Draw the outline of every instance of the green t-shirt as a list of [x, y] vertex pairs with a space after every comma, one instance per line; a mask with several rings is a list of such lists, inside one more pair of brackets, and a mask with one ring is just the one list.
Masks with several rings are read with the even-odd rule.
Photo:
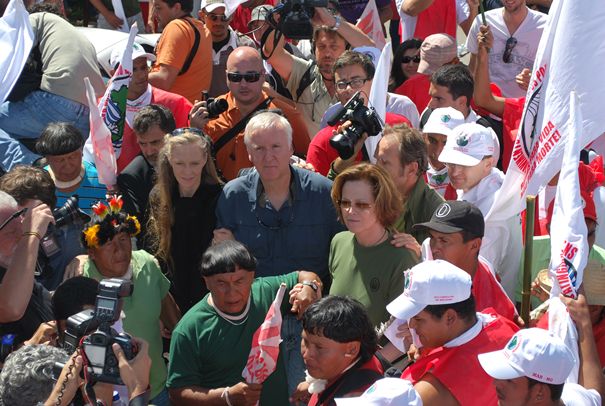
[[[218, 315], [213, 306], [208, 305], [208, 294], [184, 315], [172, 335], [167, 388], [178, 388], [195, 386], [210, 389], [233, 386], [242, 381], [242, 372], [246, 364], [251, 349], [252, 337], [264, 320], [282, 281], [290, 289], [297, 283], [298, 273], [294, 272], [284, 275], [254, 279], [251, 290], [251, 302], [247, 322], [236, 326]], [[282, 355], [284, 348], [282, 343], [276, 369], [264, 383], [260, 401], [260, 406], [282, 406], [288, 404], [288, 395], [285, 366]], [[282, 312], [290, 306], [282, 306]]]
[[[145, 339], [149, 344], [149, 352], [152, 362], [152, 366], [150, 374], [151, 398], [155, 397], [164, 389], [167, 372], [165, 363], [162, 357], [162, 341], [159, 324], [161, 309], [161, 301], [169, 291], [170, 283], [161, 271], [155, 258], [144, 250], [132, 251], [131, 265], [133, 272], [133, 294], [129, 297], [124, 298], [123, 311], [125, 316], [122, 321], [124, 331], [131, 335]], [[98, 271], [93, 261], [89, 260], [84, 264], [83, 275], [100, 281], [105, 278]]]
[[418, 261], [414, 254], [407, 249], [394, 247], [391, 243], [389, 238], [384, 242], [378, 245], [370, 247], [364, 247], [358, 244], [353, 233], [346, 231], [338, 234], [332, 239], [329, 258], [329, 268], [332, 278], [332, 284], [330, 290], [330, 295], [348, 296], [361, 302], [365, 307], [373, 325], [378, 326], [389, 319], [389, 315], [385, 307], [404, 291], [404, 271], [414, 266]]

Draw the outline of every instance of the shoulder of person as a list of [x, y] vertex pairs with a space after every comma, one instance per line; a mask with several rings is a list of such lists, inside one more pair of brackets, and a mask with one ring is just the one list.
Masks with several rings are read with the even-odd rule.
[[253, 40], [249, 37], [246, 35], [238, 31], [234, 30], [231, 32], [236, 35], [236, 41], [238, 46], [248, 46], [256, 48], [256, 46]]
[[319, 192], [326, 192], [329, 194], [331, 191], [332, 185], [332, 181], [320, 174], [303, 168], [293, 167], [293, 169], [296, 175], [295, 175], [299, 181], [301, 186], [305, 190], [309, 190]]
[[255, 187], [256, 183], [258, 180], [258, 174], [256, 170], [250, 171], [245, 174], [230, 181], [225, 184], [222, 189], [222, 193], [225, 197], [229, 197], [233, 195], [242, 194], [247, 194], [251, 188]]

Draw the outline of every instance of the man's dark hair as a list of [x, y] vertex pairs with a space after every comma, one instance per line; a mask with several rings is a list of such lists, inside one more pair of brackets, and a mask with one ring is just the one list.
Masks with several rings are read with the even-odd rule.
[[70, 123], [62, 122], [54, 122], [49, 124], [45, 127], [36, 143], [36, 151], [41, 155], [47, 156], [48, 155], [64, 155], [75, 151], [83, 147], [84, 143], [84, 139], [80, 130]]
[[480, 238], [481, 240], [482, 236], [477, 235], [467, 230], [463, 230], [459, 233], [461, 233], [462, 239], [464, 243], [466, 243], [474, 239], [479, 238]]
[[58, 5], [54, 3], [41, 2], [43, 3], [36, 3], [31, 5], [27, 10], [29, 14], [32, 14], [40, 12], [48, 12], [64, 18]]
[[564, 387], [564, 383], [560, 384], [549, 384], [535, 380], [531, 378], [527, 377], [528, 381], [528, 386], [530, 389], [537, 384], [543, 384], [548, 386], [550, 390], [550, 397], [553, 402], [555, 402], [561, 399], [562, 394]]
[[383, 131], [383, 136], [392, 135], [398, 140], [399, 144], [398, 150], [400, 163], [404, 166], [406, 166], [414, 162], [418, 163], [417, 175], [420, 176], [425, 173], [428, 166], [428, 153], [426, 143], [422, 134], [417, 130], [412, 128], [405, 123], [389, 126], [388, 124]]
[[96, 297], [98, 292], [99, 282], [94, 279], [80, 276], [69, 279], [60, 284], [55, 291], [52, 297], [52, 302], [53, 312], [55, 320], [65, 320], [83, 310], [85, 305], [89, 305], [94, 306], [96, 302]]
[[134, 116], [133, 129], [136, 134], [146, 134], [152, 127], [157, 125], [162, 131], [168, 134], [176, 129], [176, 125], [174, 117], [171, 111], [167, 108], [163, 106], [154, 104], [149, 105], [144, 107]]
[[321, 336], [340, 343], [345, 343], [357, 341], [361, 342], [359, 355], [362, 363], [368, 361], [377, 350], [377, 336], [365, 309], [359, 302], [349, 297], [328, 296], [309, 306], [304, 313], [302, 319], [303, 328], [307, 333]]
[[448, 309], [453, 309], [458, 315], [462, 319], [466, 321], [471, 321], [476, 319], [476, 308], [474, 296], [472, 294], [469, 298], [463, 301], [455, 303], [448, 304], [434, 305], [429, 305], [424, 308], [431, 315], [436, 318], [441, 318]]
[[164, 2], [172, 8], [175, 4], [180, 3], [181, 5], [181, 9], [182, 11], [190, 13], [193, 9], [193, 0], [159, 0]]
[[433, 85], [446, 87], [455, 100], [461, 96], [466, 96], [467, 100], [467, 106], [469, 106], [473, 95], [474, 87], [474, 81], [470, 71], [464, 64], [454, 64], [452, 65], [445, 65], [438, 69], [431, 77], [431, 82]]
[[7, 173], [0, 178], [0, 189], [12, 196], [21, 205], [25, 204], [26, 200], [31, 199], [39, 200], [43, 203], [48, 205], [51, 209], [55, 208], [56, 202], [55, 185], [49, 173], [43, 169], [35, 167], [23, 165], [17, 165]]
[[201, 275], [206, 277], [224, 273], [230, 273], [235, 272], [237, 268], [252, 272], [256, 270], [257, 261], [247, 248], [239, 242], [231, 240], [227, 240], [219, 243], [208, 248], [203, 254], [200, 267]]
[[370, 57], [362, 53], [349, 50], [347, 50], [338, 57], [333, 66], [333, 74], [337, 70], [349, 66], [357, 65], [361, 66], [366, 74], [366, 79], [371, 80], [373, 79], [375, 72], [375, 67]]

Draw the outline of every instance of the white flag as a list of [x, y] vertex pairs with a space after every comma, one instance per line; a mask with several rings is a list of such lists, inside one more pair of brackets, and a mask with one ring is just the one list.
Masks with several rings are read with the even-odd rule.
[[112, 6], [114, 10], [114, 14], [123, 21], [123, 23], [120, 29], [123, 32], [129, 32], [128, 20], [127, 20], [123, 6], [122, 1], [123, 0], [112, 0]]
[[[388, 91], [388, 83], [390, 76], [392, 54], [391, 56], [391, 43], [389, 42], [383, 49], [377, 65], [369, 97], [369, 106], [375, 108], [376, 112], [383, 122], [385, 122], [387, 97]], [[382, 133], [376, 136], [367, 138], [365, 144], [370, 160], [373, 163], [377, 162], [374, 155], [377, 145], [382, 135]]]
[[[567, 137], [567, 143], [564, 150], [563, 163], [559, 177], [550, 231], [551, 239], [551, 258], [549, 274], [553, 280], [549, 312], [549, 329], [563, 339], [579, 361], [577, 342], [577, 331], [565, 307], [559, 299], [559, 293], [569, 297], [576, 298], [578, 288], [582, 282], [584, 269], [586, 265], [589, 252], [587, 241], [587, 229], [584, 217], [582, 199], [580, 193], [578, 166], [582, 145], [579, 141], [582, 136], [582, 116], [577, 95], [573, 91], [570, 97], [571, 112], [569, 127], [570, 131]], [[569, 377], [567, 382], [578, 382], [578, 362]]]
[[4, 14], [0, 19], [0, 62], [0, 104], [4, 102], [10, 94], [19, 77], [32, 48], [34, 37], [33, 31], [29, 19], [29, 14], [25, 8], [22, 0], [11, 0], [6, 9]]
[[605, 1], [594, 2], [554, 0], [550, 9], [548, 22], [539, 45], [527, 94], [524, 113], [513, 149], [511, 161], [503, 184], [490, 211], [486, 217], [486, 232], [492, 222], [496, 223], [517, 214], [525, 208], [525, 194], [536, 195], [561, 168], [564, 146], [570, 132], [569, 125], [570, 110], [568, 98], [571, 91], [576, 91], [579, 97], [583, 119], [579, 144], [585, 146], [605, 131], [601, 100], [605, 91], [605, 82], [596, 78], [605, 64], [605, 14]]
[[356, 26], [372, 39], [378, 49], [382, 50], [386, 44], [386, 42], [382, 24], [380, 20], [378, 9], [375, 0], [369, 0], [362, 14], [358, 20]]
[[239, 6], [240, 5], [247, 1], [245, 0], [226, 0], [224, 1], [225, 5], [225, 14], [228, 18], [229, 17], [236, 11]]

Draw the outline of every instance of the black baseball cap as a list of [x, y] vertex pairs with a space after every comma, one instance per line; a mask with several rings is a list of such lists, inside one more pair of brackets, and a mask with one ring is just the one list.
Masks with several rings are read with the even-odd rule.
[[479, 237], [484, 237], [485, 222], [481, 211], [474, 205], [465, 201], [446, 201], [437, 207], [429, 222], [415, 224], [412, 228], [417, 229], [427, 228], [439, 232], [448, 234], [465, 231]]

